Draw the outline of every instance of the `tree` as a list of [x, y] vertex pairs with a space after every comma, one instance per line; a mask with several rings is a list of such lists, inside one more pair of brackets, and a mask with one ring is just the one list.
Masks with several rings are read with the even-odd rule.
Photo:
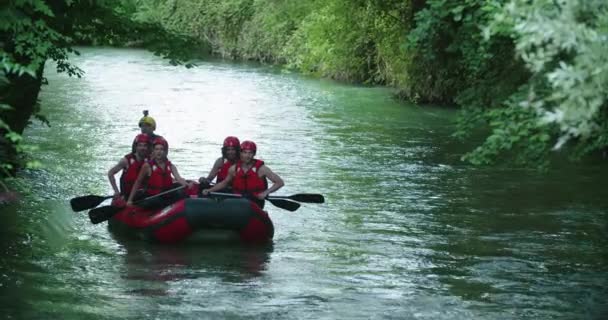
[[468, 119], [483, 118], [490, 124], [492, 131], [483, 144], [464, 158], [476, 163], [487, 163], [493, 161], [501, 153], [516, 151], [519, 162], [547, 166], [550, 152], [568, 148], [574, 158], [606, 150], [608, 144], [608, 3], [600, 0], [575, 0], [563, 1], [541, 0], [537, 1], [513, 0], [501, 8], [485, 31], [486, 40], [509, 35], [514, 40], [517, 57], [524, 62], [532, 76], [499, 108], [493, 108], [480, 112], [471, 112]]
[[167, 32], [159, 24], [133, 19], [135, 12], [133, 2], [126, 0], [89, 1], [85, 0], [35, 0], [25, 1], [11, 0], [0, 6], [0, 170], [2, 175], [14, 170], [19, 163], [17, 155], [24, 150], [21, 144], [21, 134], [33, 116], [47, 123], [46, 119], [41, 115], [37, 99], [40, 88], [44, 81], [43, 76], [45, 62], [50, 59], [55, 61], [59, 72], [65, 72], [72, 76], [80, 76], [83, 71], [69, 63], [69, 54], [79, 54], [72, 49], [72, 45], [85, 43], [98, 44], [123, 45], [134, 41], [177, 64], [191, 56], [192, 39]]

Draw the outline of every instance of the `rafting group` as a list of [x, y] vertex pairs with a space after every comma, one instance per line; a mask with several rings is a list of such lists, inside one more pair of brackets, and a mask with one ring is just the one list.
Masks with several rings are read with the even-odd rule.
[[[142, 131], [134, 139], [130, 153], [121, 158], [108, 172], [108, 179], [114, 191], [113, 195], [106, 196], [90, 195], [76, 197], [70, 200], [71, 209], [76, 212], [92, 209], [88, 212], [91, 223], [96, 224], [107, 220], [109, 229], [129, 236], [161, 243], [175, 243], [189, 240], [218, 241], [218, 236], [249, 243], [269, 242], [274, 234], [273, 224], [267, 212], [263, 210], [265, 200], [280, 208], [292, 212], [298, 209], [301, 203], [325, 203], [322, 194], [301, 193], [288, 196], [268, 196], [284, 186], [284, 181], [260, 160], [255, 158], [257, 147], [253, 141], [240, 141], [236, 136], [225, 137], [221, 150], [222, 155], [217, 159], [207, 177], [200, 177], [197, 181], [187, 180], [181, 177], [176, 166], [168, 159], [169, 144], [165, 138], [155, 134], [156, 121], [146, 111], [138, 124]], [[103, 201], [112, 198], [112, 202], [109, 206], [98, 207]], [[118, 186], [114, 175], [122, 171]], [[273, 183], [269, 188], [268, 179]]]
[[[267, 196], [283, 187], [284, 183], [281, 177], [275, 173], [261, 160], [255, 158], [257, 147], [255, 142], [247, 140], [242, 142], [235, 136], [229, 136], [224, 139], [221, 149], [221, 156], [216, 160], [207, 176], [199, 178], [199, 184], [181, 177], [177, 168], [168, 158], [169, 145], [166, 139], [154, 133], [156, 126], [156, 121], [144, 110], [144, 116], [140, 119], [139, 124], [141, 131], [134, 139], [131, 152], [120, 159], [117, 164], [108, 171], [108, 179], [114, 191], [113, 204], [117, 206], [132, 206], [142, 200], [182, 186], [182, 192], [174, 192], [158, 198], [148, 206], [159, 207], [176, 201], [189, 194], [195, 193], [199, 196], [206, 196], [215, 191], [227, 191], [244, 196], [255, 202], [263, 209], [264, 200]], [[118, 186], [114, 176], [122, 170]], [[268, 179], [273, 183], [269, 188]], [[211, 183], [215, 177], [215, 184]]]

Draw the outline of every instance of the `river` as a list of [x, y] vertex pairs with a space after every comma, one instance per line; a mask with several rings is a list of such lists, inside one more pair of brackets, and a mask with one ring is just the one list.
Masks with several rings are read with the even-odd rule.
[[[387, 88], [351, 86], [289, 73], [273, 67], [204, 60], [194, 69], [173, 66], [146, 51], [130, 49], [81, 48], [82, 55], [71, 60], [87, 73], [80, 79], [56, 73], [49, 63], [45, 75], [49, 82], [40, 95], [40, 104], [52, 127], [34, 121], [24, 136], [39, 149], [30, 153], [44, 165], [42, 169], [21, 172], [18, 183], [24, 195], [20, 203], [2, 207], [0, 285], [2, 316], [11, 319], [204, 319], [606, 319], [608, 315], [608, 184], [606, 163], [589, 161], [581, 165], [560, 161], [546, 173], [506, 166], [474, 167], [458, 160], [473, 145], [460, 143], [452, 137], [457, 112], [446, 108], [417, 106], [396, 102]], [[308, 192], [325, 194], [326, 204], [304, 204], [295, 213], [267, 206], [276, 228], [271, 246], [215, 245], [163, 246], [115, 238], [104, 224], [92, 225], [85, 213], [71, 213], [68, 199], [87, 194], [112, 194], [105, 172], [129, 151], [143, 108], [157, 121], [157, 132], [169, 140], [169, 156], [185, 178], [204, 176], [220, 153], [221, 142], [228, 134], [258, 142], [258, 156], [287, 183], [277, 194]]]

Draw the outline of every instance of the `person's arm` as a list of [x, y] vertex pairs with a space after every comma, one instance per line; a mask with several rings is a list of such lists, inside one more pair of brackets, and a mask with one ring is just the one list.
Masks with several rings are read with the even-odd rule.
[[115, 179], [115, 174], [124, 169], [127, 167], [127, 161], [125, 157], [121, 158], [117, 164], [108, 171], [108, 178], [111, 185], [114, 191], [114, 197], [120, 196], [120, 192]]
[[273, 183], [272, 186], [263, 192], [259, 193], [257, 196], [258, 199], [262, 200], [268, 196], [269, 194], [274, 192], [278, 190], [285, 185], [281, 177], [275, 173], [268, 167], [266, 165], [262, 165], [258, 171], [258, 176], [267, 178]]
[[129, 197], [127, 201], [127, 206], [132, 205], [133, 197], [134, 199], [135, 194], [140, 187], [142, 183], [145, 178], [151, 175], [151, 168], [149, 164], [145, 163], [142, 167], [136, 181], [135, 182], [129, 195]]
[[236, 167], [236, 165], [232, 165], [229, 170], [227, 176], [224, 180], [219, 183], [208, 189], [204, 189], [202, 193], [204, 195], [208, 195], [210, 191], [211, 192], [212, 192], [223, 189], [229, 185], [230, 185], [235, 175]]
[[181, 177], [175, 165], [173, 164], [171, 164], [171, 171], [176, 181], [183, 186], [189, 187], [190, 185], [185, 179]]
[[219, 157], [215, 162], [211, 170], [206, 178], [202, 177], [199, 179], [199, 183], [204, 184], [209, 184], [217, 175], [220, 169], [223, 165], [224, 161], [223, 157]]

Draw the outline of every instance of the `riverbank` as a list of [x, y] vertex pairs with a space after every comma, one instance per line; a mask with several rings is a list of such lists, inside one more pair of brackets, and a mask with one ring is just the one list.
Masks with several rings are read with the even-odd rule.
[[[11, 141], [21, 139], [20, 134], [32, 117], [45, 120], [35, 101], [42, 82], [42, 64], [51, 58], [61, 71], [77, 77], [82, 73], [68, 59], [75, 41], [118, 46], [138, 42], [176, 65], [188, 58], [197, 42], [204, 43], [205, 50], [226, 58], [250, 60], [280, 65], [302, 73], [346, 82], [388, 86], [398, 91], [397, 96], [410, 102], [457, 106], [461, 111], [455, 134], [464, 140], [481, 131], [486, 136], [461, 159], [478, 166], [499, 163], [545, 169], [551, 164], [550, 159], [558, 149], [574, 159], [600, 156], [608, 146], [605, 127], [608, 122], [607, 98], [608, 79], [603, 72], [596, 72], [596, 64], [607, 60], [604, 36], [605, 30], [600, 27], [605, 11], [601, 4], [563, 6], [558, 3], [547, 4], [519, 2], [505, 6], [485, 1], [456, 1], [422, 0], [377, 2], [371, 1], [354, 2], [345, 0], [284, 2], [264, 0], [230, 0], [219, 3], [188, 0], [163, 3], [150, 0], [139, 1], [134, 6], [123, 3], [81, 3], [65, 6], [40, 0], [35, 3], [13, 3], [8, 17], [20, 23], [7, 24], [15, 42], [6, 42], [2, 48], [8, 53], [4, 69], [10, 84], [1, 83], [0, 93], [0, 117], [11, 129], [4, 128], [0, 121], [0, 134], [10, 132]], [[26, 27], [28, 19], [43, 19], [45, 32], [33, 33]], [[72, 28], [85, 11], [88, 21], [106, 21]], [[558, 37], [559, 30], [573, 30], [573, 37]], [[39, 48], [22, 54], [13, 49], [23, 47]], [[0, 155], [0, 165], [11, 164], [9, 157]], [[543, 19], [539, 19], [530, 12], [543, 12]], [[49, 33], [59, 37], [50, 39], [41, 35]], [[576, 46], [564, 39], [577, 39]], [[10, 96], [28, 99], [4, 100]], [[567, 51], [570, 46], [576, 48], [575, 52]], [[30, 15], [12, 14], [23, 11]], [[5, 107], [7, 100], [13, 109]]]
[[[465, 140], [481, 128], [487, 133], [484, 141], [464, 156], [464, 161], [478, 165], [500, 163], [544, 169], [548, 167], [556, 150], [571, 154], [570, 158], [599, 157], [608, 145], [608, 131], [603, 129], [608, 122], [607, 99], [608, 77], [595, 71], [595, 65], [607, 59], [608, 46], [602, 40], [607, 36], [602, 24], [608, 13], [604, 5], [513, 2], [509, 4], [483, 1], [446, 1], [432, 0], [382, 1], [304, 0], [297, 3], [260, 0], [231, 0], [218, 3], [187, 0], [178, 2], [163, 3], [141, 1], [133, 16], [160, 24], [168, 31], [193, 37], [206, 42], [215, 54], [226, 58], [252, 60], [280, 65], [307, 74], [346, 82], [388, 86], [396, 89], [399, 98], [416, 103], [450, 105], [462, 110], [455, 134]], [[565, 30], [571, 30], [569, 37], [558, 36]], [[575, 45], [565, 39], [577, 39]], [[594, 81], [577, 81], [584, 78]]]

